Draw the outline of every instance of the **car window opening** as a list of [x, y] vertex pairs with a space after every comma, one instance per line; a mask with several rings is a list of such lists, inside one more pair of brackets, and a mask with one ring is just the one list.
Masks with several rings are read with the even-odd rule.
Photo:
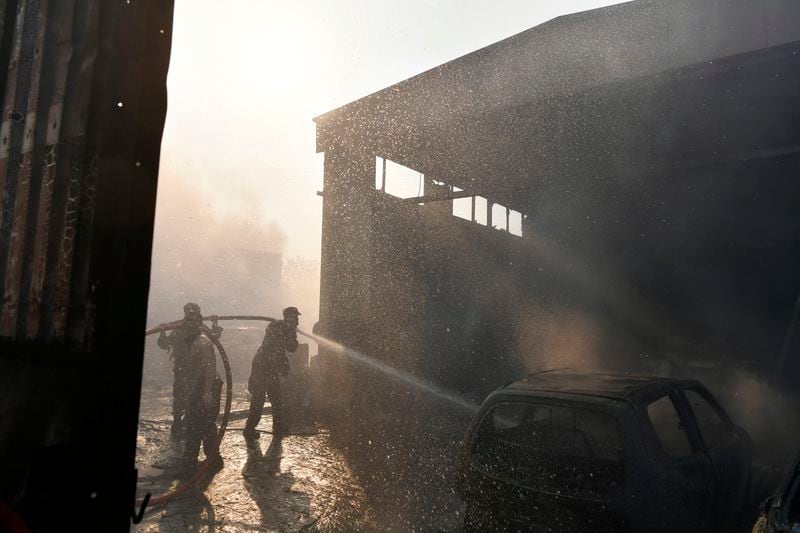
[[621, 438], [616, 420], [608, 414], [579, 408], [518, 402], [499, 404], [483, 419], [472, 448], [472, 455], [475, 466], [491, 475], [525, 485], [539, 487], [566, 493], [581, 494], [605, 494], [620, 489], [624, 480], [624, 470], [621, 452]]

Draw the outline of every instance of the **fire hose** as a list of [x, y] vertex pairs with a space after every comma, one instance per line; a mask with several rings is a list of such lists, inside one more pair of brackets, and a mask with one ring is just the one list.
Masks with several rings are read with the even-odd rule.
[[[219, 450], [228, 422], [232, 401], [232, 374], [229, 360], [222, 344], [211, 333], [213, 332], [204, 324], [201, 331], [216, 347], [224, 366], [226, 385], [225, 406], [213, 455], [199, 464], [197, 469], [189, 479], [172, 490], [162, 495], [152, 498], [146, 497], [137, 503], [137, 507], [145, 509], [165, 504], [184, 493], [201, 479], [209, 469], [211, 463], [219, 454]], [[226, 316], [212, 315], [202, 319], [211, 322], [239, 320], [275, 322], [274, 318], [250, 315], [236, 315]], [[145, 336], [178, 329], [183, 326], [184, 320], [178, 320], [151, 328], [145, 332]]]

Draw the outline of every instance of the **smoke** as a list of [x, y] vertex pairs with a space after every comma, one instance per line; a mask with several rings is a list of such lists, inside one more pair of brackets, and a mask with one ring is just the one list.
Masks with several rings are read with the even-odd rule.
[[[216, 199], [213, 193], [176, 176], [163, 176], [160, 180], [152, 261], [149, 301], [148, 324], [153, 325], [181, 318], [183, 305], [190, 301], [200, 304], [204, 314], [250, 314], [280, 317], [282, 308], [289, 305], [297, 306], [302, 311], [301, 323], [311, 328], [318, 318], [319, 263], [298, 258], [283, 258], [288, 239], [285, 233], [276, 223], [238, 214], [221, 214], [215, 210]], [[231, 359], [235, 381], [245, 381], [249, 374], [249, 362], [263, 335], [257, 330], [239, 330], [237, 326], [253, 325], [226, 323], [223, 327], [229, 326], [222, 340]], [[146, 362], [145, 378], [162, 381], [171, 375], [168, 359], [160, 354]], [[160, 351], [149, 341], [147, 353], [156, 354]]]
[[753, 439], [756, 452], [756, 462], [777, 466], [782, 470], [795, 457], [800, 440], [800, 430], [795, 423], [798, 403], [798, 395], [777, 390], [764, 380], [747, 371], [737, 369], [728, 380], [710, 381], [709, 386], [728, 411], [735, 423], [746, 429]]
[[586, 315], [576, 312], [564, 312], [535, 317], [531, 317], [519, 327], [520, 335], [516, 353], [520, 354], [527, 370], [533, 372], [555, 368], [570, 368], [578, 370], [601, 370], [606, 368], [601, 356], [602, 342], [604, 332], [600, 326]]
[[181, 178], [167, 177], [160, 180], [152, 263], [149, 322], [179, 319], [183, 304], [192, 301], [199, 303], [206, 314], [265, 312], [269, 302], [277, 300], [279, 295], [282, 254], [286, 244], [286, 237], [283, 231], [273, 223], [266, 223], [243, 216], [221, 216], [214, 211], [215, 197], [209, 192], [195, 187]]
[[[318, 260], [311, 260], [298, 257], [289, 257], [284, 260], [282, 284], [282, 301], [287, 305], [296, 306], [302, 312], [301, 325], [310, 330], [317, 321], [319, 316], [319, 292], [320, 264]], [[311, 355], [316, 352], [312, 348]]]
[[477, 413], [479, 406], [468, 399], [461, 396], [454, 392], [414, 375], [386, 364], [382, 361], [319, 335], [311, 334], [300, 331], [302, 335], [315, 340], [320, 344], [340, 354], [344, 355], [357, 364], [378, 372], [384, 377], [402, 386], [448, 403], [471, 414]]

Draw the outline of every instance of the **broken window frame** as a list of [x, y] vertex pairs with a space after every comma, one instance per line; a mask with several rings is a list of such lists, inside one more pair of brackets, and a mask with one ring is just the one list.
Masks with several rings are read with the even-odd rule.
[[[678, 397], [674, 392], [667, 392], [647, 402], [643, 407], [644, 415], [651, 430], [654, 438], [654, 442], [658, 445], [659, 450], [673, 463], [679, 462], [689, 457], [698, 452], [697, 445], [689, 428], [693, 422], [686, 417], [685, 408]], [[651, 411], [652, 406], [662, 401], [666, 401], [671, 406], [676, 418], [679, 430], [686, 439], [687, 448], [687, 452], [679, 456], [665, 446], [665, 441], [659, 428], [664, 428], [663, 423], [657, 424]]]
[[[595, 459], [603, 463], [613, 464], [619, 468], [620, 478], [614, 482], [613, 492], [622, 491], [628, 476], [628, 468], [623, 429], [621, 422], [615, 414], [605, 409], [597, 408], [590, 404], [554, 401], [547, 398], [537, 397], [535, 398], [523, 398], [499, 401], [486, 410], [475, 426], [475, 433], [468, 452], [468, 460], [472, 467], [485, 474], [510, 483], [519, 484], [533, 488], [541, 488], [537, 484], [496, 473], [488, 472], [478, 457], [486, 451], [479, 447], [486, 447], [484, 431], [487, 423], [493, 427], [495, 426], [495, 415], [498, 408], [517, 405], [524, 405], [532, 407], [541, 407], [553, 409], [563, 409], [573, 411], [573, 421], [575, 412], [579, 411], [602, 417], [606, 417], [613, 426], [616, 432], [616, 460], [597, 459], [592, 452], [586, 459]], [[547, 483], [542, 478], [536, 478], [543, 483]], [[578, 495], [585, 491], [577, 491]], [[564, 454], [566, 458], [570, 454]]]
[[[735, 431], [735, 426], [732, 421], [727, 415], [721, 407], [708, 392], [700, 388], [691, 385], [681, 387], [681, 392], [686, 405], [697, 431], [699, 440], [701, 440], [703, 449], [710, 450], [720, 444]], [[706, 438], [706, 434], [688, 395], [689, 391], [700, 397], [718, 418], [724, 427], [724, 433], [714, 443], [710, 443]]]

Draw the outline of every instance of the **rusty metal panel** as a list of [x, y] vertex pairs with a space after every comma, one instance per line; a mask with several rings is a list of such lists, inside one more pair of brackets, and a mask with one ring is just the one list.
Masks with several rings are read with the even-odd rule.
[[[34, 154], [34, 134], [37, 118], [37, 107], [41, 86], [42, 60], [48, 2], [27, 5], [20, 54], [20, 70], [16, 82], [15, 101], [6, 103], [15, 117], [25, 116], [24, 121], [16, 120], [12, 132], [9, 159], [9, 184], [16, 180], [16, 193], [11, 213], [3, 217], [0, 232], [8, 235], [8, 252], [4, 291], [2, 320], [0, 318], [0, 334], [13, 337], [16, 332], [24, 264], [23, 251], [27, 235], [25, 226], [30, 209], [32, 182], [40, 177], [32, 175]], [[13, 171], [17, 176], [11, 176]], [[10, 222], [10, 227], [5, 226]]]
[[92, 30], [99, 21], [99, 3], [76, 2], [76, 26], [73, 42], [74, 49], [70, 62], [69, 75], [66, 83], [62, 116], [62, 138], [59, 143], [59, 161], [55, 168], [57, 188], [54, 192], [54, 209], [53, 234], [48, 245], [47, 261], [50, 266], [46, 274], [43, 292], [41, 325], [44, 338], [64, 338], [70, 298], [70, 281], [72, 276], [79, 203], [85, 181], [95, 182], [94, 172], [86, 172], [86, 168], [96, 169], [96, 155], [87, 162], [86, 139], [92, 82], [97, 52], [97, 36]]
[[[86, 517], [86, 530], [127, 531], [136, 483], [134, 461], [152, 237], [161, 135], [166, 113], [166, 75], [169, 62], [173, 1], [167, 0], [0, 0], [0, 327], [0, 391], [0, 459], [0, 499], [15, 508], [34, 530], [57, 530], [56, 522], [69, 515]], [[35, 476], [40, 459], [55, 453], [61, 457], [42, 480]], [[84, 488], [75, 489], [76, 471]]]
[[45, 273], [47, 265], [47, 244], [51, 234], [51, 214], [55, 215], [53, 205], [56, 177], [56, 164], [63, 150], [58, 145], [61, 136], [65, 89], [70, 69], [70, 61], [73, 51], [74, 1], [58, 2], [51, 6], [44, 51], [44, 68], [46, 79], [40, 97], [39, 113], [42, 118], [36, 132], [35, 173], [42, 177], [37, 183], [35, 203], [27, 224], [29, 234], [24, 260], [28, 267], [23, 283], [26, 292], [21, 296], [20, 307], [20, 320], [25, 320], [19, 326], [17, 331], [26, 338], [36, 338], [39, 333]]
[[87, 149], [87, 143], [92, 87], [95, 82], [101, 2], [96, 0], [40, 1], [7, 2], [5, 16], [15, 18], [9, 42], [8, 61], [0, 127], [0, 187], [4, 193], [0, 205], [0, 275], [2, 294], [0, 309], [0, 337], [45, 341], [58, 340], [79, 348], [87, 343], [91, 305], [86, 300], [89, 289], [89, 244], [92, 238], [97, 175], [97, 148]]
[[19, 226], [15, 223], [18, 219], [18, 213], [21, 208], [19, 197], [25, 195], [25, 188], [20, 189], [19, 183], [20, 171], [23, 165], [24, 152], [22, 148], [24, 132], [24, 121], [27, 113], [28, 95], [32, 70], [34, 42], [37, 33], [37, 8], [22, 2], [19, 7], [14, 32], [13, 46], [9, 63], [3, 106], [3, 123], [0, 129], [3, 133], [2, 143], [4, 147], [1, 157], [2, 165], [0, 172], [3, 189], [3, 200], [0, 204], [0, 249], [4, 252], [0, 266], [0, 277], [3, 281], [3, 291], [2, 314], [0, 314], [0, 336], [14, 336], [12, 329], [15, 324], [16, 304], [14, 297], [14, 271], [18, 257], [13, 249], [18, 237]]

